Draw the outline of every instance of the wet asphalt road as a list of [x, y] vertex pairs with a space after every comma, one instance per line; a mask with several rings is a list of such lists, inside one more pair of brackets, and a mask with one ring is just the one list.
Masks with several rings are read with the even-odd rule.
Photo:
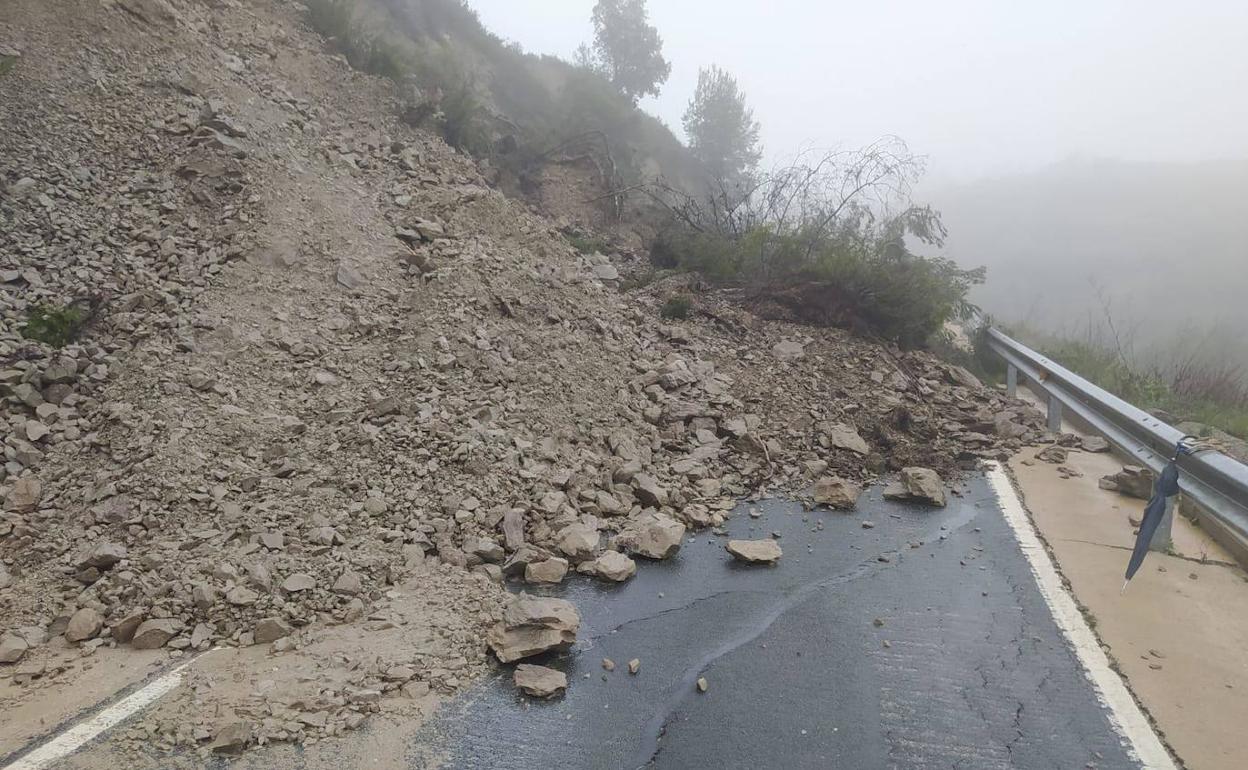
[[[1134, 767], [1051, 617], [986, 483], [975, 479], [966, 495], [939, 511], [883, 502], [877, 489], [869, 492], [856, 513], [810, 512], [780, 501], [758, 503], [763, 519], [736, 514], [727, 526], [734, 537], [755, 538], [778, 531], [785, 554], [776, 567], [739, 566], [722, 550], [725, 539], [706, 532], [690, 537], [675, 560], [643, 565], [635, 579], [619, 587], [578, 579], [551, 592], [576, 602], [584, 621], [574, 650], [533, 661], [563, 669], [571, 681], [565, 698], [536, 702], [515, 692], [508, 669], [447, 706], [416, 743], [435, 742], [449, 768], [1115, 768]], [[626, 663], [640, 658], [641, 672], [630, 677]], [[694, 682], [704, 675], [710, 691], [698, 694]], [[604, 656], [617, 662], [614, 673], [601, 669]]]

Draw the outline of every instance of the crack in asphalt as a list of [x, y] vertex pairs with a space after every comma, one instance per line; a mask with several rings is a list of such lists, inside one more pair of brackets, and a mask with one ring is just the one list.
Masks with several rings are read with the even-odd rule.
[[860, 563], [849, 571], [801, 585], [782, 593], [787, 595], [786, 600], [774, 606], [758, 623], [724, 642], [687, 669], [668, 692], [672, 693], [643, 728], [640, 747], [630, 766], [641, 769], [653, 763], [661, 748], [659, 742], [671, 718], [685, 698], [699, 674], [715, 661], [733, 652], [762, 635], [784, 614], [808, 600], [819, 590], [835, 585], [843, 585], [876, 573], [892, 565], [880, 563], [873, 557]]
[[[588, 642], [593, 642], [618, 631], [640, 622], [657, 619], [673, 613], [682, 612], [692, 608], [704, 602], [723, 596], [733, 594], [759, 594], [782, 593], [784, 591], [776, 591], [753, 589], [728, 589], [703, 596], [697, 597], [686, 603], [653, 613], [630, 619], [586, 638]], [[592, 649], [592, 644], [586, 646], [582, 649]]]
[[[687, 669], [669, 690], [669, 697], [643, 727], [640, 746], [630, 765], [641, 770], [654, 762], [661, 750], [660, 741], [671, 719], [691, 689], [696, 679], [709, 665], [756, 639], [769, 629], [780, 617], [809, 599], [819, 590], [848, 583], [901, 565], [909, 554], [900, 548], [895, 551], [882, 553], [894, 553], [897, 557], [881, 563], [878, 557], [869, 557], [846, 572], [780, 591], [763, 591], [755, 593], [778, 593], [787, 597], [763, 617], [760, 623], [727, 640]], [[926, 531], [922, 539], [925, 547], [913, 553], [919, 553], [938, 544], [932, 542], [933, 536], [959, 530], [976, 517], [977, 511], [968, 505], [968, 510], [952, 517]], [[670, 609], [654, 615], [629, 621], [625, 625], [666, 614]], [[693, 606], [711, 597], [702, 597], [685, 606]]]

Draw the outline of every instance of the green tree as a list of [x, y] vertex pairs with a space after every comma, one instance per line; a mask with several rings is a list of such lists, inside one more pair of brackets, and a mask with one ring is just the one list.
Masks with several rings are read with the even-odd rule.
[[752, 177], [761, 156], [758, 144], [759, 127], [734, 76], [716, 66], [700, 70], [697, 88], [683, 117], [683, 124], [688, 137], [691, 150], [718, 183], [735, 186], [742, 184]]
[[662, 55], [662, 41], [656, 28], [649, 23], [645, 0], [598, 0], [592, 14], [595, 36], [593, 51], [597, 66], [616, 88], [634, 103], [646, 95], [658, 95], [661, 86], [670, 75], [671, 65]]

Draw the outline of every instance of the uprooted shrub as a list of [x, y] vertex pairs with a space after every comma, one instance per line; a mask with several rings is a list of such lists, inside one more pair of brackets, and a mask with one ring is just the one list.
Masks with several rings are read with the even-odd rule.
[[[763, 313], [809, 324], [841, 326], [875, 334], [908, 346], [924, 345], [949, 319], [968, 316], [975, 310], [966, 297], [971, 287], [984, 280], [984, 269], [965, 270], [946, 258], [917, 255], [908, 247], [911, 241], [933, 246], [942, 245], [945, 232], [937, 211], [908, 203], [909, 184], [921, 174], [921, 165], [898, 140], [887, 140], [855, 153], [832, 153], [796, 163], [744, 186], [719, 186], [702, 199], [668, 189], [655, 194], [671, 211], [669, 223], [652, 244], [651, 258], [657, 267], [697, 271], [713, 281], [738, 287], [742, 296]], [[898, 213], [887, 213], [899, 201], [904, 203]]]

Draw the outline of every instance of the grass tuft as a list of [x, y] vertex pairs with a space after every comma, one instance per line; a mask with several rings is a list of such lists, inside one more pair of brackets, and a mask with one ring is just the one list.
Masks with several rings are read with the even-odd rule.
[[673, 296], [668, 298], [660, 309], [660, 314], [662, 318], [669, 320], [684, 320], [688, 318], [692, 309], [692, 304], [691, 299], [687, 296], [682, 294]]
[[86, 326], [89, 314], [81, 308], [73, 306], [57, 306], [39, 305], [32, 308], [28, 313], [26, 325], [23, 330], [23, 336], [27, 339], [38, 341], [56, 348], [61, 348], [76, 340]]

